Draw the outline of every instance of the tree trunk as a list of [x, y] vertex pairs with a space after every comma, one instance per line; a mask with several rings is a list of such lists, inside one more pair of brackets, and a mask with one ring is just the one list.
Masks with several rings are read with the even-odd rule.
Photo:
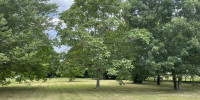
[[137, 83], [141, 84], [142, 82], [142, 80], [141, 75], [140, 77], [137, 73], [135, 76], [132, 76], [133, 80], [133, 83]]
[[186, 83], [187, 76], [185, 77], [185, 81]]
[[100, 87], [100, 79], [98, 77], [96, 85], [96, 89], [99, 89]]
[[160, 75], [157, 75], [157, 85], [160, 85]]
[[194, 76], [192, 76], [192, 82], [194, 82]]
[[177, 90], [177, 84], [176, 75], [173, 75], [173, 80], [174, 86], [174, 90]]
[[178, 80], [178, 86], [177, 90], [181, 90], [182, 77], [179, 77]]
[[154, 75], [154, 82], [156, 82], [155, 77]]
[[69, 80], [69, 82], [72, 82], [72, 77], [70, 77]]

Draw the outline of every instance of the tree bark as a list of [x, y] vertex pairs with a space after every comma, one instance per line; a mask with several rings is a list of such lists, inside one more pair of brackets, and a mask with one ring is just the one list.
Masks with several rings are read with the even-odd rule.
[[141, 75], [140, 77], [137, 73], [135, 76], [132, 76], [133, 80], [133, 83], [137, 83], [141, 84], [142, 82], [142, 80]]
[[192, 82], [194, 82], [194, 76], [192, 76]]
[[176, 75], [173, 75], [173, 80], [174, 86], [174, 90], [177, 90], [177, 84]]
[[182, 76], [178, 78], [178, 86], [177, 90], [179, 90], [180, 92], [181, 88], [182, 80]]
[[72, 82], [72, 77], [70, 77], [69, 80], [69, 82]]
[[186, 83], [187, 76], [185, 77], [185, 81]]
[[160, 85], [160, 75], [157, 75], [157, 85]]
[[96, 84], [96, 89], [99, 89], [100, 87], [100, 79], [98, 77]]

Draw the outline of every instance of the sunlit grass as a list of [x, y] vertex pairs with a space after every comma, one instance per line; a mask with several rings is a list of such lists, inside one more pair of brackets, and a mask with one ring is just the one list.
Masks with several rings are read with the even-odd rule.
[[49, 80], [46, 82], [34, 82], [29, 86], [25, 84], [20, 84], [16, 82], [13, 83], [8, 86], [0, 86], [0, 100], [199, 100], [200, 96], [200, 88], [199, 84], [194, 85], [188, 84], [183, 84], [182, 89], [179, 93], [173, 90], [173, 86], [172, 82], [161, 82], [161, 86], [157, 86], [155, 82], [150, 81], [146, 81], [142, 84], [133, 84], [129, 81], [125, 81], [126, 85], [124, 86], [120, 86], [119, 83], [114, 80], [101, 80], [100, 86], [101, 84], [100, 90], [95, 90], [95, 80], [87, 79], [77, 79], [73, 82], [68, 82], [68, 79], [64, 78], [62, 78], [54, 79], [56, 78]]

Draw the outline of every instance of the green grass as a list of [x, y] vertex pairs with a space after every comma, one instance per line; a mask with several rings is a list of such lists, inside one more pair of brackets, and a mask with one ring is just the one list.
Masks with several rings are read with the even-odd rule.
[[150, 81], [146, 81], [142, 84], [133, 84], [129, 81], [125, 81], [126, 85], [125, 86], [121, 86], [114, 80], [101, 80], [100, 86], [101, 84], [100, 90], [95, 90], [95, 80], [87, 79], [77, 79], [73, 82], [67, 82], [68, 79], [64, 78], [59, 78], [57, 79], [53, 79], [49, 80], [46, 82], [33, 82], [30, 86], [23, 84], [19, 84], [15, 82], [11, 84], [8, 86], [0, 86], [0, 100], [200, 100], [200, 88], [199, 84], [194, 85], [194, 86], [190, 84], [183, 84], [182, 89], [181, 91], [177, 92], [173, 90], [173, 86], [172, 82], [163, 82], [162, 81], [161, 86], [157, 86], [154, 82]]

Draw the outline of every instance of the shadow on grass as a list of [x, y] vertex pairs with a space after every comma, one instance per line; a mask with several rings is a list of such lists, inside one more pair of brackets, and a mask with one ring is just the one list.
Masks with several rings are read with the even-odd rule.
[[[143, 94], [153, 94], [151, 95], [160, 94], [170, 94], [177, 93], [177, 92], [173, 90], [173, 88], [172, 83], [166, 83], [162, 84], [159, 86], [152, 82], [146, 82], [142, 84], [132, 84], [128, 83], [124, 86], [114, 85], [101, 85], [100, 90], [95, 90], [95, 83], [94, 85], [88, 84], [83, 84], [69, 85], [65, 85], [47, 86], [49, 87], [43, 86], [16, 86], [0, 87], [0, 93], [4, 93], [19, 94], [24, 94], [36, 92], [39, 93], [45, 92], [54, 93], [69, 93], [73, 94], [80, 93], [86, 93], [84, 94], [95, 92], [103, 92], [112, 94], [113, 93], [121, 93], [119, 94], [133, 93], [142, 95]], [[196, 92], [200, 90], [199, 86], [193, 86], [186, 84], [184, 84], [181, 92]]]

